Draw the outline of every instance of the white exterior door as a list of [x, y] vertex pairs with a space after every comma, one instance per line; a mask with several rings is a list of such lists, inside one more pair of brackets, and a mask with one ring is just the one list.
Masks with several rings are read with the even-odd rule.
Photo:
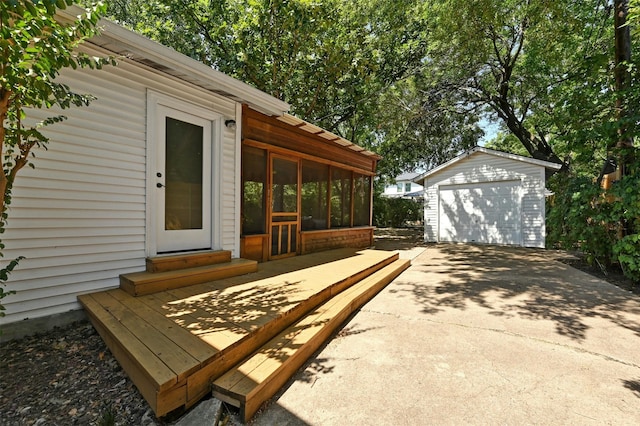
[[174, 109], [164, 105], [157, 105], [155, 134], [158, 139], [155, 166], [153, 173], [156, 209], [156, 244], [158, 253], [167, 252], [207, 249], [212, 247], [212, 121], [201, 116]]
[[446, 242], [473, 242], [495, 244], [522, 245], [521, 230], [521, 181], [505, 181], [503, 182], [493, 182], [440, 186], [439, 191], [439, 241]]

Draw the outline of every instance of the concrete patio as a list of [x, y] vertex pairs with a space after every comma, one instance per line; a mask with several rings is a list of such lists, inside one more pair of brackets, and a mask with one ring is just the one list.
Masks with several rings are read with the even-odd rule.
[[640, 301], [637, 296], [554, 260], [542, 250], [454, 244], [404, 248], [400, 257], [413, 258], [412, 265], [355, 315], [338, 335], [310, 360], [294, 379], [254, 420], [254, 425], [345, 425], [488, 424], [640, 424]]

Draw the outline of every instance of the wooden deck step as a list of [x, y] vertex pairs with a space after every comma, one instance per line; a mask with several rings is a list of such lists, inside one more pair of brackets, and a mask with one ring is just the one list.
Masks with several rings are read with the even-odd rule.
[[[319, 308], [332, 301], [334, 296], [347, 294], [367, 281], [369, 277], [398, 260], [398, 253], [373, 250], [340, 250], [300, 256], [261, 264], [260, 269], [250, 274], [215, 280], [208, 275], [205, 282], [185, 287], [181, 286], [138, 297], [121, 289], [112, 289], [78, 297], [97, 331], [155, 412], [156, 416], [161, 417], [176, 409], [190, 407], [211, 392], [212, 382], [249, 357], [288, 328], [294, 327]], [[165, 278], [154, 290], [199, 268], [192, 268], [179, 271], [129, 274]], [[139, 290], [147, 290], [142, 279]]]
[[231, 252], [227, 250], [218, 250], [216, 251], [208, 251], [193, 253], [188, 253], [176, 255], [160, 256], [151, 257], [146, 259], [146, 271], [154, 273], [159, 272], [163, 272], [190, 268], [229, 262], [231, 261]]
[[134, 296], [140, 296], [183, 287], [231, 277], [245, 274], [257, 271], [257, 262], [253, 260], [241, 259], [233, 259], [228, 262], [211, 265], [161, 272], [140, 272], [125, 274], [120, 276], [120, 287], [128, 293]]
[[120, 289], [116, 289], [103, 292], [82, 295], [78, 297], [92, 323], [122, 367], [155, 412], [159, 415], [163, 415], [174, 409], [184, 406], [187, 401], [186, 382], [189, 375], [199, 369], [202, 363], [214, 356], [217, 351], [184, 329], [165, 319], [163, 315], [153, 312]]
[[240, 408], [242, 419], [247, 423], [264, 402], [270, 398], [289, 380], [304, 363], [352, 313], [362, 306], [410, 265], [409, 260], [396, 260], [341, 292], [340, 292], [266, 343], [250, 356], [213, 382], [213, 395], [221, 400]]

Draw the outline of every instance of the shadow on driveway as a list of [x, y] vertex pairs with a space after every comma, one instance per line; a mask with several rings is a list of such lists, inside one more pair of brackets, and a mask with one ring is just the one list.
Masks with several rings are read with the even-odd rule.
[[397, 286], [392, 292], [410, 292], [422, 308], [423, 313], [437, 313], [445, 308], [467, 309], [470, 302], [490, 310], [490, 314], [508, 319], [517, 316], [527, 319], [552, 321], [558, 334], [579, 341], [585, 339], [589, 326], [587, 318], [603, 318], [628, 329], [640, 337], [640, 322], [621, 312], [640, 314], [636, 296], [630, 293], [552, 259], [543, 250], [477, 245], [440, 244], [431, 246], [420, 256], [413, 260], [412, 269], [424, 275], [431, 285], [422, 280]]

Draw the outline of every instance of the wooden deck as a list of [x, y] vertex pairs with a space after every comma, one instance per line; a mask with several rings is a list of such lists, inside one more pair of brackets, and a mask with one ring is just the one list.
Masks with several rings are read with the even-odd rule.
[[[249, 419], [264, 400], [268, 399], [352, 312], [357, 309], [408, 266], [408, 261], [398, 260], [398, 253], [372, 250], [339, 249], [260, 264], [258, 271], [241, 276], [135, 297], [120, 289], [84, 295], [79, 297], [92, 322], [131, 379], [159, 417], [181, 407], [190, 407], [211, 391], [214, 381], [220, 377], [215, 387], [217, 396], [241, 407], [244, 419]], [[279, 362], [269, 364], [269, 354], [274, 354]], [[283, 352], [292, 360], [284, 362]]]

